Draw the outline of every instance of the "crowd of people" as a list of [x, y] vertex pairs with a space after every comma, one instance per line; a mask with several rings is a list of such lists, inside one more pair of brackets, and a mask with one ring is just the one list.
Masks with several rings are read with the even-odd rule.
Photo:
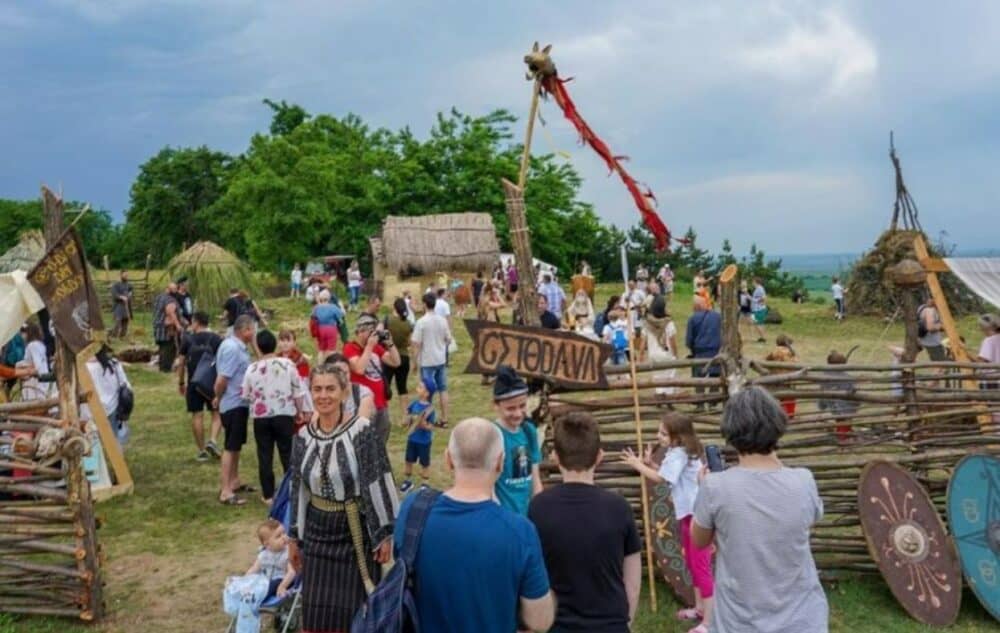
[[[737, 463], [725, 470], [708, 470], [705, 447], [689, 415], [673, 411], [662, 417], [656, 445], [641, 453], [604, 454], [598, 423], [586, 412], [566, 415], [553, 423], [551, 461], [560, 473], [560, 483], [542, 489], [542, 439], [529, 411], [530, 384], [513, 369], [502, 365], [490, 378], [490, 410], [452, 427], [442, 456], [452, 482], [442, 493], [430, 488], [434, 434], [449, 427], [449, 364], [455, 350], [449, 285], [432, 283], [417, 300], [404, 292], [383, 316], [376, 296], [362, 303], [363, 278], [354, 261], [348, 270], [346, 306], [330, 288], [307, 288], [298, 264], [292, 272], [292, 297], [311, 296], [309, 331], [319, 352], [312, 359], [299, 348], [294, 330], [269, 331], [265, 312], [244, 292], [233, 288], [218, 318], [227, 327], [223, 337], [212, 330], [213, 317], [197, 308], [184, 279], [172, 280], [153, 301], [153, 336], [159, 352], [158, 369], [176, 376], [187, 409], [199, 461], [220, 460], [219, 503], [240, 507], [255, 492], [266, 505], [275, 502], [280, 482], [273, 454], [290, 481], [288, 525], [269, 520], [256, 529], [261, 551], [247, 573], [267, 576], [267, 595], [281, 596], [300, 586], [304, 632], [347, 631], [378, 585], [389, 562], [411, 556], [414, 606], [425, 631], [628, 631], [635, 616], [641, 585], [640, 539], [631, 507], [620, 494], [595, 485], [595, 471], [604, 460], [615, 460], [670, 488], [686, 565], [695, 587], [695, 605], [674, 614], [691, 631], [827, 631], [828, 609], [809, 546], [809, 530], [824, 512], [811, 472], [782, 465], [776, 446], [795, 412], [795, 400], [777, 401], [761, 388], [749, 388], [728, 397], [721, 418], [721, 438], [738, 453]], [[599, 312], [585, 287], [567, 293], [552, 270], [539, 270], [529, 282], [511, 263], [469, 280], [469, 294], [480, 318], [497, 321], [525, 282], [536, 284], [538, 318], [543, 327], [571, 330], [612, 345], [612, 363], [679, 358], [678, 331], [670, 312], [675, 277], [667, 265], [652, 276], [645, 266]], [[696, 275], [693, 311], [683, 330], [687, 357], [705, 360], [692, 369], [694, 377], [718, 376], [723, 322], [709, 274]], [[24, 380], [23, 393], [42, 399], [52, 394], [50, 357], [40, 325], [30, 322], [4, 351], [23, 349], [8, 378]], [[128, 441], [127, 414], [117, 400], [128, 380], [121, 365], [104, 350], [87, 366], [123, 445]], [[760, 278], [742, 286], [738, 298], [743, 327], [766, 343], [767, 293]], [[919, 310], [921, 344], [932, 360], [945, 358], [940, 315], [931, 299]], [[128, 336], [133, 292], [125, 271], [111, 289], [115, 336]], [[985, 337], [978, 354], [979, 361], [1000, 363], [1000, 317], [985, 314], [979, 322]], [[240, 456], [253, 428], [258, 467], [256, 487], [240, 477]], [[407, 435], [401, 470], [393, 471], [387, 445], [394, 418]], [[781, 334], [766, 358], [787, 363], [798, 361], [791, 338]], [[831, 374], [838, 374], [848, 355], [832, 352], [827, 359]], [[837, 414], [851, 402], [831, 398], [819, 404]], [[845, 439], [852, 430], [846, 422], [835, 429]], [[982, 388], [1000, 389], [1000, 381], [985, 380]], [[850, 380], [832, 383], [850, 390]], [[836, 315], [843, 317], [843, 294]]]

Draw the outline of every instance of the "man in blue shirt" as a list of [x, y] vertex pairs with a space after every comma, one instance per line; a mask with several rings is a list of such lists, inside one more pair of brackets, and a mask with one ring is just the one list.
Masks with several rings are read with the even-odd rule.
[[[454, 485], [437, 499], [430, 511], [421, 537], [414, 566], [416, 604], [422, 630], [437, 633], [511, 633], [517, 629], [548, 630], [554, 621], [555, 602], [550, 590], [537, 530], [527, 519], [501, 507], [493, 499], [494, 485], [504, 462], [502, 438], [495, 425], [484, 419], [474, 418], [460, 422], [452, 432], [445, 455], [448, 468], [454, 472]], [[403, 543], [409, 509], [416, 496], [411, 494], [403, 503], [395, 525], [394, 543], [398, 557]]]
[[250, 363], [249, 343], [253, 340], [256, 327], [253, 317], [246, 314], [239, 316], [234, 322], [232, 335], [226, 338], [219, 347], [216, 356], [217, 375], [214, 387], [215, 396], [212, 407], [220, 412], [222, 426], [225, 432], [224, 447], [221, 463], [220, 491], [219, 502], [229, 505], [243, 505], [247, 502], [238, 496], [236, 492], [254, 492], [250, 486], [242, 485], [239, 480], [239, 461], [241, 448], [246, 443], [249, 412], [249, 404], [240, 396], [244, 375]]
[[[690, 351], [693, 358], [713, 358], [718, 354], [722, 343], [722, 320], [720, 314], [710, 309], [702, 296], [694, 296], [694, 311], [687, 323], [686, 338], [686, 344]], [[692, 367], [692, 376], [697, 378], [708, 377], [717, 377], [721, 375], [721, 368], [717, 363], [709, 366], [701, 365]], [[702, 393], [704, 389], [699, 387], [695, 392]], [[697, 408], [702, 409], [703, 405], [699, 404]]]
[[501, 365], [497, 370], [494, 385], [494, 404], [498, 417], [495, 425], [500, 430], [503, 440], [504, 458], [500, 475], [495, 486], [496, 496], [502, 506], [526, 517], [531, 498], [542, 490], [539, 468], [541, 454], [536, 428], [533, 423], [527, 420], [527, 408], [528, 386], [511, 366]]

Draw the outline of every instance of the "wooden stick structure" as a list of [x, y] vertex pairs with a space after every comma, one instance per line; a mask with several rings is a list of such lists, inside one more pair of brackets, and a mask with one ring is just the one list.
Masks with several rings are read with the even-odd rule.
[[[632, 325], [632, 318], [628, 316], [629, 328], [628, 346], [629, 352], [629, 370], [631, 378], [632, 406], [635, 428], [635, 444], [638, 455], [642, 456], [644, 452], [642, 419], [636, 368], [637, 356], [635, 341], [635, 331]], [[656, 614], [658, 610], [656, 588], [653, 543], [651, 536], [651, 521], [645, 520], [643, 524], [646, 555], [646, 563], [649, 586], [651, 611]], [[646, 477], [639, 476], [641, 513], [643, 517], [651, 517], [647, 491], [648, 483]]]
[[[897, 462], [914, 475], [929, 492], [942, 518], [949, 474], [961, 458], [972, 452], [1000, 455], [1000, 390], [980, 390], [977, 384], [1000, 371], [1000, 365], [959, 362], [923, 362], [894, 365], [816, 365], [755, 361], [747, 363], [746, 384], [760, 386], [782, 401], [795, 401], [796, 408], [778, 450], [784, 464], [811, 469], [827, 514], [813, 527], [811, 542], [816, 563], [822, 572], [877, 572], [860, 528], [857, 497], [858, 479], [865, 465], [876, 458]], [[548, 396], [548, 418], [538, 423], [551, 422], [571, 411], [588, 411], [600, 425], [603, 448], [608, 457], [594, 474], [597, 485], [619, 492], [630, 501], [648, 542], [645, 482], [616, 457], [624, 447], [655, 440], [659, 420], [666, 407], [692, 417], [697, 432], [704, 437], [718, 437], [722, 407], [728, 398], [729, 368], [737, 365], [729, 359], [719, 364], [725, 368], [721, 377], [690, 378], [691, 368], [703, 367], [707, 359], [685, 359], [658, 363], [639, 363], [625, 367], [606, 366], [609, 387], [605, 390], [557, 393]], [[547, 462], [540, 466], [546, 485], [560, 480], [557, 468]], [[677, 369], [676, 377], [663, 378], [663, 369]], [[989, 423], [979, 421], [988, 415]]]

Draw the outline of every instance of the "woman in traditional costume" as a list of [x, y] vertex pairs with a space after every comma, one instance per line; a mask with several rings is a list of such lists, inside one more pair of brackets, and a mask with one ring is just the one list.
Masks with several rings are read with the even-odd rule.
[[293, 442], [290, 538], [290, 558], [302, 574], [303, 631], [307, 633], [335, 633], [348, 631], [354, 615], [380, 578], [381, 565], [389, 560], [394, 523], [398, 509], [398, 500], [387, 452], [369, 419], [345, 412], [344, 402], [350, 392], [349, 377], [342, 368], [323, 364], [313, 369], [310, 378], [310, 389], [317, 417], [300, 431]]
[[595, 317], [595, 313], [592, 301], [585, 290], [581, 289], [576, 291], [574, 298], [567, 311], [567, 318], [570, 326], [579, 332], [593, 328]]

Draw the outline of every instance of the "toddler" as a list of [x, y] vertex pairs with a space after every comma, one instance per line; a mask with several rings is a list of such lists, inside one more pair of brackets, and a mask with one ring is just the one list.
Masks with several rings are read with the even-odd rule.
[[268, 579], [269, 586], [267, 595], [265, 599], [275, 596], [282, 598], [287, 594], [289, 588], [296, 577], [296, 573], [290, 562], [288, 552], [288, 538], [281, 523], [274, 519], [269, 519], [260, 524], [257, 530], [257, 536], [262, 547], [255, 561], [245, 575], [259, 574]]
[[698, 492], [698, 475], [703, 466], [702, 455], [704, 451], [693, 427], [692, 419], [686, 415], [671, 413], [663, 418], [658, 433], [659, 444], [668, 449], [658, 469], [651, 462], [652, 447], [648, 445], [643, 459], [626, 447], [623, 452], [623, 462], [635, 469], [641, 475], [659, 483], [664, 481], [669, 484], [686, 564], [693, 580], [696, 605], [694, 609], [682, 609], [677, 612], [677, 619], [692, 621], [702, 621], [688, 633], [708, 633], [706, 622], [710, 622], [713, 605], [714, 583], [711, 562], [711, 546], [699, 549], [692, 543], [691, 530], [695, 500]]
[[612, 346], [613, 350], [611, 358], [612, 365], [621, 365], [626, 362], [628, 347], [628, 324], [626, 320], [626, 316], [623, 310], [617, 308], [609, 312], [609, 323], [604, 326], [602, 334], [604, 341]]
[[436, 415], [432, 405], [432, 399], [434, 391], [434, 384], [426, 380], [421, 380], [417, 385], [417, 398], [409, 404], [407, 410], [406, 427], [411, 430], [406, 443], [404, 473], [405, 479], [400, 488], [401, 492], [406, 493], [413, 487], [412, 474], [414, 463], [419, 462], [421, 466], [421, 478], [425, 487], [429, 477], [430, 455], [433, 436], [433, 430], [436, 423]]
[[[851, 400], [831, 399], [819, 399], [818, 406], [821, 411], [828, 411], [836, 416], [835, 432], [838, 444], [843, 445], [850, 443], [853, 427], [846, 421], [859, 409], [859, 403]], [[824, 373], [830, 377], [840, 378], [838, 380], [830, 383], [826, 389], [833, 391], [840, 391], [846, 394], [852, 394], [857, 390], [854, 381], [850, 379], [846, 373], [841, 370], [832, 370]], [[848, 361], [848, 356], [833, 349], [827, 357], [827, 364], [832, 366], [845, 365]]]

